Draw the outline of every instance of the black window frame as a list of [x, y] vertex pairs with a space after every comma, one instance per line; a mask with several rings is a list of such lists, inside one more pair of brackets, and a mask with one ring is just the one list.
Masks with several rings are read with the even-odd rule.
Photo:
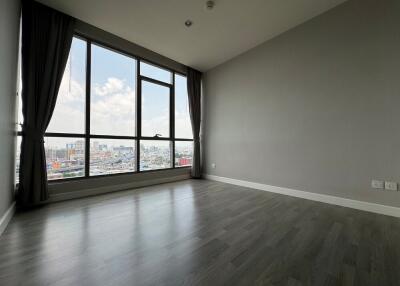
[[[82, 40], [86, 42], [86, 56], [85, 109], [85, 124], [84, 133], [68, 133], [46, 132], [44, 137], [67, 138], [82, 138], [85, 142], [85, 157], [84, 176], [58, 179], [48, 180], [49, 184], [70, 181], [84, 180], [107, 177], [132, 175], [142, 173], [160, 172], [168, 170], [179, 169], [188, 169], [192, 166], [176, 166], [175, 161], [175, 141], [188, 141], [193, 142], [193, 139], [187, 138], [175, 138], [175, 74], [186, 77], [186, 74], [125, 51], [79, 33], [75, 32], [73, 37]], [[135, 83], [135, 117], [135, 136], [106, 135], [90, 134], [91, 104], [91, 50], [92, 44], [134, 59], [136, 64]], [[133, 172], [126, 172], [109, 174], [95, 175], [90, 176], [90, 143], [92, 139], [104, 139], [131, 140], [135, 140], [136, 170]], [[142, 99], [141, 86], [142, 81], [145, 81], [170, 88], [170, 99], [169, 103], [170, 121], [169, 123], [170, 133], [169, 137], [153, 137], [141, 136], [142, 114], [141, 97]], [[157, 140], [166, 141], [170, 142], [171, 168], [164, 168], [148, 170], [140, 170], [140, 141], [154, 141]], [[142, 62], [167, 71], [171, 73], [171, 83], [169, 83], [141, 75], [139, 70]], [[22, 131], [17, 131], [17, 136], [22, 136]]]

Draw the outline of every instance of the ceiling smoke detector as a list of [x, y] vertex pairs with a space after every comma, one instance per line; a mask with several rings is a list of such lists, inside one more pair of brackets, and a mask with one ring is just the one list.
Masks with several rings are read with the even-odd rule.
[[211, 1], [207, 1], [206, 3], [206, 7], [208, 10], [212, 10], [214, 7], [215, 6], [215, 2], [210, 0]]
[[188, 27], [192, 26], [192, 24], [193, 24], [191, 20], [186, 20], [185, 22], [185, 26]]

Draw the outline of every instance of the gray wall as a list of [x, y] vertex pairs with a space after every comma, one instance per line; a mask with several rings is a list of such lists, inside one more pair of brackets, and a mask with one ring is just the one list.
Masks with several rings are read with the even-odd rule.
[[20, 5], [18, 0], [1, 0], [0, 3], [0, 219], [11, 204], [13, 199], [14, 181], [14, 152], [15, 146], [14, 142], [15, 118], [16, 85], [18, 54], [19, 20], [19, 14]]
[[[204, 173], [354, 199], [400, 207], [400, 192], [378, 191], [370, 189], [370, 183], [373, 178], [400, 181], [400, 0], [351, 0], [303, 24], [208, 72], [205, 77], [205, 111], [203, 135], [204, 147]], [[214, 161], [216, 168], [210, 168]]]

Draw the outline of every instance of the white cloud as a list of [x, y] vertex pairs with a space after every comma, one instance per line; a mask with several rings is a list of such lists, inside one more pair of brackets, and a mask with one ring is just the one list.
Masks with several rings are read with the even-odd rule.
[[101, 85], [95, 84], [94, 91], [94, 96], [91, 103], [91, 117], [92, 115], [91, 127], [92, 133], [112, 135], [133, 135], [134, 130], [135, 110], [135, 94], [133, 88], [126, 84], [126, 81], [111, 77], [107, 79], [105, 84]]
[[95, 84], [94, 89], [94, 93], [99, 96], [107, 96], [114, 93], [120, 92], [126, 89], [130, 89], [129, 85], [125, 87], [125, 82], [117, 78], [111, 77], [110, 76], [105, 84], [101, 86], [102, 85]]

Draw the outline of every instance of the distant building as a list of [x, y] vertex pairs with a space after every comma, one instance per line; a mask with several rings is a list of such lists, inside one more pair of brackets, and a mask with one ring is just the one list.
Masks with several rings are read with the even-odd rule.
[[108, 147], [107, 144], [99, 144], [98, 148], [100, 148], [97, 150], [102, 151], [107, 151]]
[[94, 141], [92, 145], [93, 151], [98, 151], [99, 149], [99, 142], [98, 141]]
[[190, 165], [192, 160], [190, 159], [192, 158], [186, 158], [182, 157], [184, 158], [179, 158], [178, 163], [179, 167], [180, 166]]
[[125, 154], [130, 154], [134, 152], [133, 147], [130, 147], [121, 146], [117, 147], [113, 147], [113, 152], [118, 153], [118, 155]]

